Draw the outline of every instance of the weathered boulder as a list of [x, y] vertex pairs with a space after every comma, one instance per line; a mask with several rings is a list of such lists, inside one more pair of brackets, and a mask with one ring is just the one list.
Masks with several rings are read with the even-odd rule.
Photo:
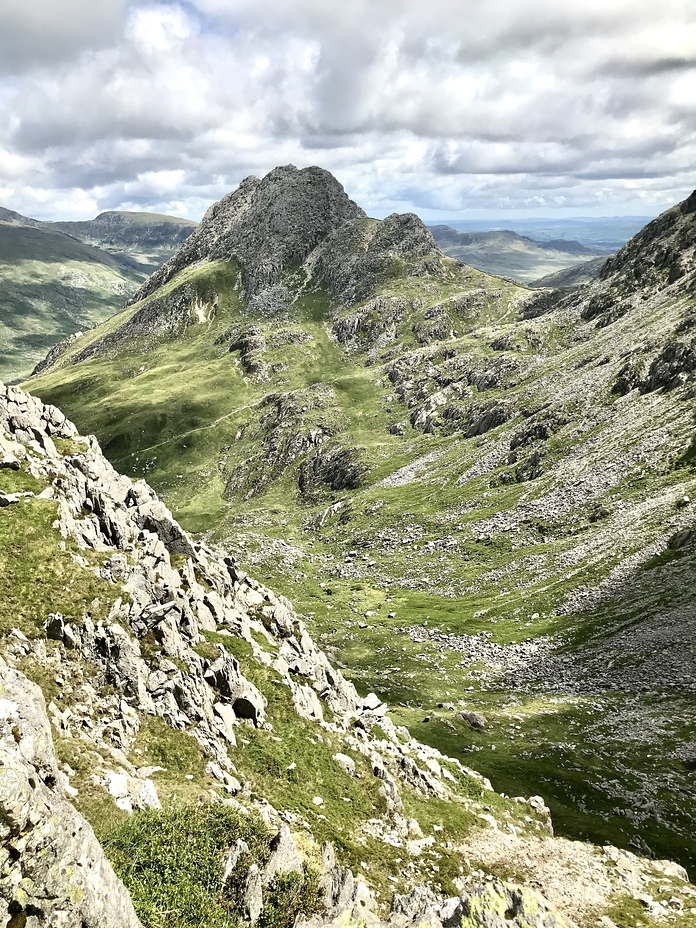
[[289, 829], [286, 825], [283, 825], [278, 833], [271, 842], [271, 854], [263, 870], [262, 876], [263, 886], [269, 886], [278, 874], [298, 873], [303, 874], [303, 863]]
[[319, 699], [316, 693], [310, 686], [304, 685], [296, 685], [293, 689], [293, 701], [296, 713], [301, 717], [311, 721], [319, 721], [323, 720], [323, 710]]
[[540, 894], [532, 889], [499, 882], [491, 882], [470, 888], [462, 897], [462, 909], [461, 928], [567, 928], [568, 923], [552, 905]]
[[456, 717], [467, 723], [472, 728], [478, 730], [484, 730], [487, 726], [486, 719], [481, 715], [473, 711], [461, 711], [456, 713]]
[[237, 718], [246, 719], [250, 719], [257, 727], [263, 723], [266, 704], [266, 700], [258, 690], [258, 689], [248, 682], [243, 691], [235, 699], [233, 703], [233, 710]]
[[244, 914], [247, 920], [253, 925], [257, 922], [261, 914], [263, 907], [263, 881], [261, 873], [257, 864], [252, 864], [249, 869], [246, 880], [243, 899], [244, 905]]
[[333, 758], [341, 769], [349, 776], [354, 776], [356, 772], [356, 765], [354, 760], [347, 755], [339, 752], [333, 755]]
[[237, 660], [220, 646], [220, 655], [204, 672], [204, 678], [209, 684], [218, 690], [223, 697], [230, 699], [236, 698], [243, 685], [243, 680]]

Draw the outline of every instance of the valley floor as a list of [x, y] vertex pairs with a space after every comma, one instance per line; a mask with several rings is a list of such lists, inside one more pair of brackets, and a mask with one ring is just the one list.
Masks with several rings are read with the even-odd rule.
[[[372, 548], [356, 557], [318, 538], [287, 545], [251, 537], [236, 549], [241, 561], [292, 600], [322, 644], [363, 692], [374, 690], [394, 707], [393, 718], [420, 738], [488, 776], [496, 789], [511, 795], [541, 793], [550, 806], [557, 833], [678, 860], [693, 873], [696, 859], [692, 838], [696, 821], [696, 788], [692, 779], [696, 760], [696, 660], [690, 645], [696, 638], [696, 614], [688, 602], [675, 605], [675, 639], [663, 632], [659, 644], [650, 638], [651, 621], [627, 618], [639, 611], [660, 566], [644, 571], [643, 590], [585, 613], [560, 616], [539, 612], [525, 595], [493, 596], [482, 610], [479, 595], [450, 597], [403, 588], [399, 583], [384, 583]], [[641, 645], [644, 661], [639, 667], [622, 652], [627, 642], [590, 637], [587, 629], [605, 626], [613, 631], [622, 624], [630, 626], [631, 654]], [[689, 575], [694, 569], [693, 554], [673, 560], [671, 568]], [[653, 658], [657, 648], [671, 666], [658, 668]]]

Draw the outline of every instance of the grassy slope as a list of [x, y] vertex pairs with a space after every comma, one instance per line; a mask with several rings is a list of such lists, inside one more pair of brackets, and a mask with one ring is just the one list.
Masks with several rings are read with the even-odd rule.
[[12, 381], [25, 377], [55, 343], [76, 331], [90, 328], [106, 319], [122, 306], [128, 294], [134, 291], [145, 276], [121, 260], [60, 233], [38, 229], [0, 224], [0, 304], [3, 308], [0, 323], [0, 380]]
[[589, 282], [597, 276], [605, 261], [606, 257], [599, 257], [574, 265], [569, 268], [563, 268], [530, 282], [531, 286], [538, 288], [544, 287], [557, 288], [569, 288], [578, 287]]
[[[633, 316], [577, 340], [573, 323], [556, 317], [520, 325], [510, 301], [515, 289], [470, 271], [466, 280], [454, 272], [432, 285], [431, 302], [464, 288], [503, 288], [503, 296], [488, 296], [484, 310], [447, 345], [481, 358], [495, 335], [508, 334], [517, 340], [508, 355], [521, 363], [521, 373], [512, 388], [487, 391], [483, 399], [510, 397], [536, 408], [550, 399], [576, 414], [587, 390], [596, 398], [596, 409], [573, 420], [544, 446], [544, 476], [529, 483], [505, 482], [511, 471], [498, 444], [512, 429], [504, 425], [478, 439], [425, 435], [406, 426], [403, 436], [387, 433], [388, 423], [408, 419], [380, 365], [366, 365], [363, 353], [343, 351], [329, 334], [326, 318], [330, 305], [321, 291], [300, 297], [291, 320], [266, 327], [268, 365], [282, 365], [266, 384], [244, 374], [239, 355], [213, 343], [231, 324], [249, 324], [238, 298], [235, 267], [222, 264], [186, 273], [217, 276], [218, 312], [210, 324], [192, 324], [175, 340], [132, 345], [117, 356], [64, 366], [31, 383], [32, 391], [64, 408], [82, 430], [96, 432], [114, 463], [133, 475], [146, 474], [188, 528], [232, 543], [257, 576], [289, 596], [317, 634], [365, 690], [373, 688], [391, 700], [418, 736], [462, 758], [511, 792], [539, 792], [549, 800], [559, 832], [625, 845], [641, 834], [659, 856], [676, 857], [693, 868], [693, 788], [677, 746], [694, 739], [691, 698], [664, 687], [651, 695], [599, 690], [579, 696], [502, 683], [440, 641], [416, 642], [403, 629], [418, 626], [450, 634], [485, 636], [502, 647], [548, 635], [564, 636], [570, 654], [641, 611], [643, 600], [622, 589], [605, 602], [568, 616], [557, 611], [576, 589], [595, 589], [616, 567], [664, 531], [677, 493], [694, 487], [693, 467], [674, 468], [691, 441], [689, 410], [666, 396], [616, 398], [596, 385], [611, 372], [599, 362], [618, 337], [630, 337]], [[264, 396], [329, 382], [335, 397], [321, 414], [335, 423], [347, 443], [360, 449], [371, 470], [362, 490], [340, 494], [345, 507], [315, 531], [310, 519], [337, 497], [331, 494], [311, 507], [300, 498], [292, 466], [258, 498], [224, 497], [226, 479], [257, 454]], [[563, 506], [564, 490], [616, 467], [616, 478], [591, 496]], [[485, 733], [473, 733], [439, 702], [483, 710], [490, 723]], [[431, 454], [419, 478], [390, 488], [379, 485], [382, 477]], [[646, 418], [640, 403], [653, 404], [648, 418], [664, 424], [665, 442], [654, 455], [645, 444]], [[641, 728], [671, 747], [658, 755], [636, 736]], [[423, 292], [423, 283], [402, 280], [390, 292]], [[608, 519], [591, 520], [597, 501], [608, 508]], [[289, 348], [283, 337], [295, 333], [305, 340]], [[521, 503], [532, 508], [524, 520], [514, 515]], [[477, 466], [490, 453], [495, 461], [488, 469]], [[414, 347], [411, 334], [401, 339], [403, 349]], [[639, 510], [651, 498], [655, 507]]]

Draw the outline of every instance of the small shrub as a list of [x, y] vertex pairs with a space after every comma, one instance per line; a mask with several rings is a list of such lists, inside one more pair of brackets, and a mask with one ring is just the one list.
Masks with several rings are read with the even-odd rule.
[[313, 870], [306, 870], [304, 874], [292, 873], [279, 875], [274, 881], [265, 895], [264, 906], [259, 922], [259, 928], [292, 928], [298, 913], [302, 912], [307, 917], [318, 911], [320, 898], [319, 874]]
[[[117, 827], [104, 842], [105, 849], [116, 871], [129, 891], [138, 915], [146, 928], [235, 928], [243, 921], [243, 896], [249, 868], [253, 862], [262, 867], [269, 858], [271, 836], [259, 816], [241, 813], [224, 805], [203, 803], [197, 806], [178, 804], [165, 809], [139, 812]], [[264, 906], [259, 923], [260, 928], [292, 928], [298, 914], [311, 915], [318, 911], [320, 895], [318, 874], [310, 869], [303, 874], [280, 874], [264, 892]], [[240, 839], [246, 842], [250, 852], [242, 854], [228, 879], [223, 880], [227, 851]]]
[[116, 871], [129, 891], [137, 912], [146, 928], [169, 928], [173, 923], [180, 928], [229, 928], [237, 925], [248, 861], [240, 861], [231, 881], [223, 885], [224, 853], [240, 838], [248, 843], [252, 859], [263, 860], [268, 857], [270, 837], [259, 817], [244, 815], [223, 805], [207, 805], [191, 806], [177, 805], [164, 810], [150, 810], [136, 813], [113, 832], [105, 842], [105, 849]]

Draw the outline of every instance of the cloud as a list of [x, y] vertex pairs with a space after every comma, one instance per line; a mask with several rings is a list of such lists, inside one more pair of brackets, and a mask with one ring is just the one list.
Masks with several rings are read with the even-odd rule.
[[36, 66], [44, 67], [72, 59], [85, 50], [109, 46], [124, 20], [127, 6], [126, 0], [43, 0], [2, 0], [0, 7], [0, 73], [24, 72]]
[[414, 207], [422, 211], [566, 209], [613, 212], [658, 211], [690, 192], [696, 152], [695, 76], [696, 8], [682, 0], [589, 0], [572, 5], [550, 0], [386, 0], [328, 4], [323, 0], [160, 0], [61, 0], [3, 0], [0, 17], [0, 128], [7, 155], [0, 154], [0, 188], [10, 207], [54, 215], [67, 201], [110, 209], [127, 204], [196, 214], [250, 173], [262, 174], [278, 163], [321, 164], [336, 173], [353, 197], [374, 214]]

